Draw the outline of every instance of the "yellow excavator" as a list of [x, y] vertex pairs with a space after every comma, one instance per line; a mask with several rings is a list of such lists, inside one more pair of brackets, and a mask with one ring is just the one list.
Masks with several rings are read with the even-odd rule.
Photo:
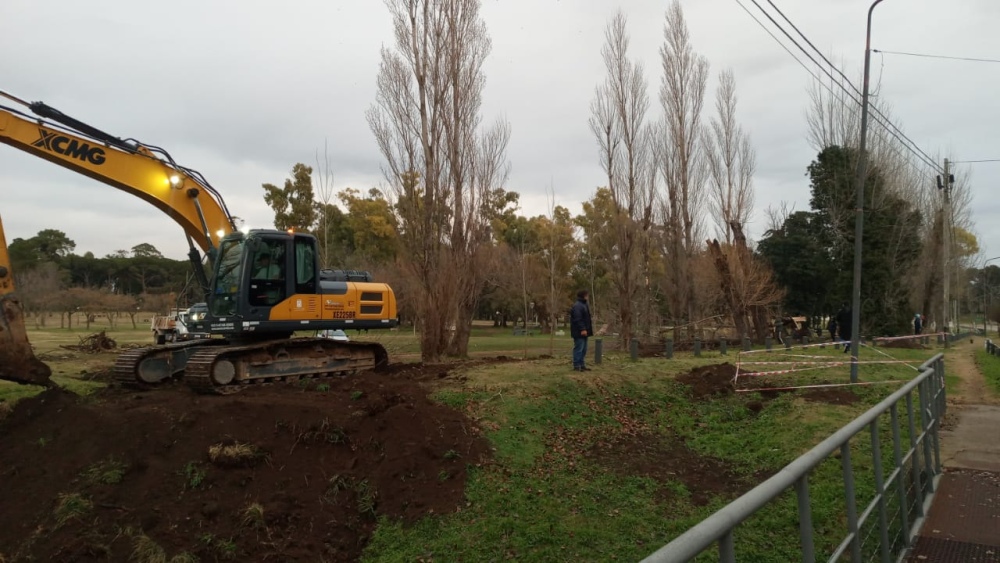
[[[200, 173], [177, 164], [164, 149], [131, 139], [121, 139], [68, 116], [42, 102], [27, 102], [0, 90], [0, 143], [6, 144], [142, 198], [174, 219], [183, 229], [189, 245], [189, 257], [208, 304], [208, 311], [192, 330], [210, 333], [213, 338], [134, 349], [119, 355], [114, 370], [116, 379], [127, 385], [151, 386], [178, 378], [200, 392], [227, 393], [242, 389], [246, 384], [353, 373], [388, 365], [388, 354], [381, 344], [343, 341], [316, 337], [293, 337], [296, 331], [324, 331], [334, 329], [388, 329], [398, 325], [395, 295], [387, 284], [374, 282], [368, 272], [320, 269], [315, 237], [303, 233], [266, 229], [238, 230], [222, 198]], [[50, 386], [50, 369], [35, 357], [27, 338], [23, 311], [14, 296], [13, 271], [0, 223], [0, 302], [4, 311], [0, 326], [0, 379]], [[202, 251], [213, 275], [206, 274]]]

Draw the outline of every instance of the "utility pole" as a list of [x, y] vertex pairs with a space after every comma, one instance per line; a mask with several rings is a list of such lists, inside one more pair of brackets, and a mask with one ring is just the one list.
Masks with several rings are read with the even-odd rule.
[[944, 176], [938, 178], [938, 188], [943, 190], [944, 203], [942, 214], [942, 283], [943, 287], [942, 320], [945, 348], [949, 347], [949, 338], [950, 332], [949, 328], [950, 292], [950, 272], [949, 267], [951, 243], [951, 200], [950, 195], [953, 178], [950, 172], [950, 159], [944, 158]]
[[852, 295], [851, 344], [851, 362], [850, 379], [851, 383], [857, 383], [859, 366], [861, 290], [864, 206], [864, 187], [866, 179], [867, 154], [866, 144], [867, 138], [870, 62], [871, 49], [870, 44], [872, 16], [873, 9], [883, 0], [875, 0], [871, 5], [868, 11], [863, 83], [861, 124], [856, 183], [856, 211], [853, 280]]

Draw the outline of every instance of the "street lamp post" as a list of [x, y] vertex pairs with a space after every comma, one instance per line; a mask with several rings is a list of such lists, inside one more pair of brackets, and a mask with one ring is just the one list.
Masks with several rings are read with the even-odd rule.
[[862, 252], [864, 189], [867, 161], [866, 146], [867, 134], [870, 63], [870, 45], [872, 14], [873, 10], [883, 0], [875, 0], [868, 11], [862, 99], [862, 110], [858, 160], [856, 184], [856, 214], [854, 260], [852, 300], [851, 339], [851, 366], [850, 381], [854, 383], [858, 382], [858, 370], [860, 330]]

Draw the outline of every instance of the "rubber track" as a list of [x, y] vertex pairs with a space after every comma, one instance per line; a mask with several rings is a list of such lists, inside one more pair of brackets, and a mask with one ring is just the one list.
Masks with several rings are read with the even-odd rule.
[[116, 382], [125, 387], [137, 389], [149, 389], [154, 388], [165, 383], [152, 384], [142, 381], [138, 376], [138, 368], [140, 363], [147, 358], [157, 353], [183, 347], [206, 344], [210, 340], [192, 340], [185, 343], [181, 346], [177, 343], [166, 345], [152, 346], [127, 350], [119, 355], [113, 368], [113, 377]]
[[[356, 342], [340, 342], [327, 339], [313, 338], [268, 341], [252, 344], [209, 348], [195, 352], [186, 364], [184, 382], [196, 392], [208, 394], [228, 394], [240, 391], [249, 384], [268, 383], [278, 381], [297, 381], [302, 378], [319, 378], [353, 374], [363, 371], [383, 368], [387, 363], [387, 353], [380, 344]], [[367, 349], [371, 351], [371, 361], [361, 365], [351, 366], [331, 372], [320, 372], [303, 375], [253, 377], [241, 380], [235, 380], [229, 385], [221, 386], [214, 383], [210, 377], [212, 368], [216, 361], [223, 356], [237, 364], [240, 356], [246, 354], [250, 355], [273, 346], [280, 347], [293, 354], [296, 348], [311, 351], [318, 343], [332, 352], [338, 348]], [[379, 355], [383, 359], [383, 363], [377, 366]]]

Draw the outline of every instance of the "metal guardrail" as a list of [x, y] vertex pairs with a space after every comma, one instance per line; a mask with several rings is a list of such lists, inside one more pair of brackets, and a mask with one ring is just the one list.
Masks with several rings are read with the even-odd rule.
[[[865, 545], [865, 558], [886, 563], [902, 561], [912, 547], [937, 488], [941, 473], [938, 431], [946, 409], [943, 354], [938, 354], [920, 366], [920, 374], [891, 395], [782, 469], [776, 474], [644, 559], [644, 563], [672, 563], [689, 561], [717, 543], [719, 561], [730, 563], [736, 562], [736, 543], [734, 533], [738, 526], [788, 490], [794, 487], [798, 508], [798, 524], [802, 561], [811, 563], [817, 560], [815, 535], [809, 491], [809, 478], [812, 471], [835, 452], [839, 452], [845, 496], [846, 534], [827, 561], [862, 561], [862, 527], [868, 522], [877, 528], [876, 545]], [[874, 477], [874, 498], [858, 515], [855, 485], [855, 465], [852, 461], [851, 439], [868, 428]], [[892, 455], [889, 474], [885, 475], [880, 423], [887, 412], [890, 418]], [[913, 392], [917, 394], [917, 408], [914, 407]]]

